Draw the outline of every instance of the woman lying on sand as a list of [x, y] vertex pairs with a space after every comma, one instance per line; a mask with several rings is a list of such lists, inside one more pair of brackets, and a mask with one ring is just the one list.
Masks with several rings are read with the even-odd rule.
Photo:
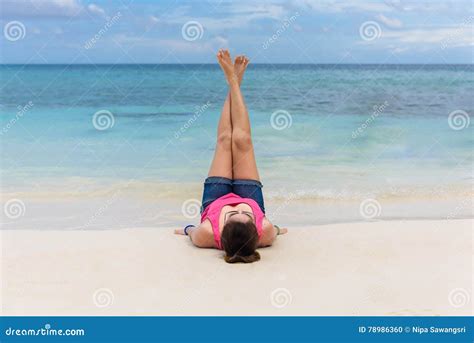
[[228, 50], [220, 50], [217, 55], [218, 61], [224, 73], [230, 89], [224, 104], [218, 126], [217, 139], [214, 157], [204, 186], [201, 215], [201, 222], [200, 226], [189, 225], [182, 229], [177, 229], [175, 233], [189, 236], [194, 245], [203, 248], [216, 248], [225, 250], [225, 261], [229, 263], [243, 262], [248, 263], [258, 261], [261, 255], [255, 250], [259, 247], [271, 246], [277, 235], [286, 233], [287, 229], [272, 224], [265, 216], [263, 193], [255, 158], [251, 135], [251, 128], [247, 109], [240, 88], [240, 84], [249, 61], [245, 56], [238, 56], [233, 64]]

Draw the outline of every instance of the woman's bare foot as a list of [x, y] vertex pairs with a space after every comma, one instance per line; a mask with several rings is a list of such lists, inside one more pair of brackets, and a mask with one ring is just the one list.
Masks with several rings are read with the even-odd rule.
[[243, 55], [240, 55], [235, 58], [234, 69], [234, 71], [237, 77], [239, 84], [241, 84], [243, 77], [245, 71], [250, 60]]
[[221, 49], [217, 54], [217, 58], [220, 65], [224, 73], [229, 84], [236, 82], [239, 82], [237, 75], [236, 75], [234, 67], [229, 51]]

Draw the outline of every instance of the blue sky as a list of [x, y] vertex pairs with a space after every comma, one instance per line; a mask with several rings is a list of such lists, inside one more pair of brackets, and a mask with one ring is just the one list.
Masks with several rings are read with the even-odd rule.
[[474, 6], [470, 0], [448, 1], [410, 1], [398, 0], [376, 1], [301, 0], [279, 1], [156, 1], [134, 0], [104, 1], [74, 0], [2, 0], [0, 22], [3, 29], [0, 63], [214, 63], [216, 50], [221, 47], [230, 48], [232, 53], [246, 53], [254, 63], [473, 63], [473, 42]]

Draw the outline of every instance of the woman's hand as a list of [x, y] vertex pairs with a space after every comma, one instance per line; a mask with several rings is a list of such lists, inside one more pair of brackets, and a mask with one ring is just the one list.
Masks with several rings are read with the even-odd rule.
[[217, 248], [212, 229], [209, 222], [209, 227], [205, 226], [206, 225], [201, 224], [197, 226], [193, 225], [189, 225], [184, 228], [175, 229], [174, 233], [178, 235], [188, 235], [194, 245], [201, 248]]
[[191, 224], [190, 224], [181, 229], [175, 229], [175, 234], [185, 235], [189, 235], [191, 229], [195, 229], [196, 227], [195, 225]]
[[288, 230], [287, 228], [282, 228], [277, 225], [273, 225], [273, 227], [276, 232], [275, 238], [276, 237], [279, 235], [287, 234]]

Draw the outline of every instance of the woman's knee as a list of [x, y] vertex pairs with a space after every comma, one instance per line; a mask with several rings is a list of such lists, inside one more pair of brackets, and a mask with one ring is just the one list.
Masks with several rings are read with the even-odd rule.
[[248, 150], [252, 148], [252, 142], [250, 133], [242, 130], [234, 130], [232, 134], [232, 145], [236, 148], [240, 150], [244, 151]]
[[222, 147], [227, 149], [230, 148], [231, 148], [232, 142], [232, 135], [231, 131], [226, 131], [220, 133], [217, 138], [217, 144]]

